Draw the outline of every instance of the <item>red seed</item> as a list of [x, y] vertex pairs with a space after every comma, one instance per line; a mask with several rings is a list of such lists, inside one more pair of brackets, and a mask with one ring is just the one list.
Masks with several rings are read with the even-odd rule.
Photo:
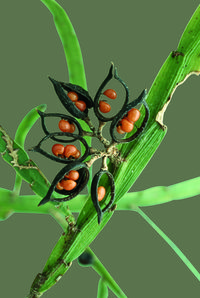
[[67, 158], [71, 157], [75, 157], [76, 153], [77, 155], [77, 150], [76, 146], [72, 145], [66, 145], [64, 149], [64, 156]]
[[72, 122], [70, 125], [70, 133], [73, 133], [74, 132], [76, 128], [74, 124]]
[[102, 113], [106, 113], [110, 112], [111, 108], [111, 106], [107, 103], [104, 101], [99, 101], [99, 109]]
[[81, 112], [85, 111], [86, 107], [86, 103], [83, 101], [79, 101], [75, 102], [76, 107], [81, 111], [83, 111]]
[[63, 190], [63, 187], [59, 181], [56, 186], [57, 189], [59, 190]]
[[105, 187], [101, 186], [99, 186], [97, 191], [98, 197], [98, 201], [104, 200], [103, 199], [105, 196], [106, 192]]
[[74, 157], [76, 159], [78, 159], [80, 157], [81, 153], [78, 149], [77, 152]]
[[59, 128], [62, 132], [70, 132], [71, 129], [71, 125], [69, 121], [62, 119], [61, 119], [58, 124]]
[[60, 144], [54, 144], [52, 147], [52, 153], [56, 156], [62, 156], [64, 152], [65, 148], [64, 145]]
[[127, 118], [123, 118], [121, 121], [121, 128], [124, 132], [128, 133], [132, 131], [134, 126], [132, 122], [130, 122]]
[[126, 132], [121, 129], [121, 125], [118, 125], [117, 128], [117, 132], [120, 134], [124, 134]]
[[78, 180], [79, 176], [79, 172], [75, 170], [71, 170], [68, 174], [65, 175], [65, 177], [71, 180]]
[[72, 91], [71, 91], [67, 93], [67, 95], [73, 102], [77, 102], [78, 100], [78, 94], [76, 92]]
[[140, 117], [140, 111], [138, 109], [132, 108], [128, 113], [127, 117], [129, 121], [136, 122]]
[[65, 179], [61, 180], [60, 185], [61, 183], [61, 185], [65, 190], [69, 191], [75, 188], [77, 184], [75, 181], [71, 180], [63, 180]]
[[112, 89], [108, 89], [106, 90], [102, 93], [108, 97], [108, 98], [112, 99], [116, 99], [117, 95], [116, 91]]

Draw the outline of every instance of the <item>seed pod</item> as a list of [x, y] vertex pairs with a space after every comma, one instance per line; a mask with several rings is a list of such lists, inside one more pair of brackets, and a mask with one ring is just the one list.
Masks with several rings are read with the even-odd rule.
[[128, 103], [129, 97], [129, 92], [128, 88], [121, 78], [119, 78], [116, 68], [114, 68], [114, 64], [111, 64], [108, 75], [107, 76], [100, 86], [95, 96], [94, 101], [94, 110], [95, 114], [100, 121], [105, 122], [113, 120], [116, 116], [108, 117], [103, 116], [99, 111], [99, 101], [101, 94], [102, 96], [102, 91], [111, 79], [115, 79], [121, 83], [125, 90], [126, 95], [122, 109], [123, 109], [126, 104]]
[[94, 259], [93, 255], [92, 255], [88, 252], [87, 251], [83, 252], [78, 258], [78, 261], [79, 265], [84, 266], [89, 266], [93, 265], [94, 261]]
[[[148, 90], [144, 89], [138, 98], [132, 102], [126, 105], [117, 115], [113, 120], [111, 123], [110, 128], [110, 134], [112, 138], [112, 140], [118, 143], [126, 143], [132, 141], [141, 134], [145, 127], [149, 118], [149, 109], [147, 104], [145, 100], [147, 95], [147, 91]], [[117, 139], [114, 134], [115, 131], [117, 126], [121, 119], [123, 119], [126, 114], [133, 108], [139, 104], [143, 104], [145, 108], [145, 116], [140, 126], [137, 130], [131, 137], [124, 139]]]
[[[57, 162], [66, 164], [74, 162], [74, 159], [68, 159], [60, 158], [56, 156], [54, 156], [45, 151], [41, 148], [42, 143], [49, 139], [49, 138], [51, 139], [55, 136], [62, 136], [71, 137], [74, 139], [72, 140], [77, 140], [81, 141], [85, 148], [85, 151], [83, 155], [79, 158], [78, 159], [79, 162], [83, 161], [86, 159], [90, 152], [89, 151], [89, 147], [85, 139], [82, 137], [78, 135], [70, 133], [62, 132], [58, 132], [56, 133], [52, 133], [47, 135], [34, 147], [30, 149], [29, 150], [29, 151], [38, 152], [48, 158]], [[64, 140], [62, 138], [62, 142], [68, 143], [70, 141]], [[75, 159], [77, 159], [77, 156], [75, 156]], [[79, 150], [76, 151], [79, 152]]]
[[[52, 182], [52, 183], [46, 195], [41, 201], [38, 205], [39, 206], [40, 206], [50, 201], [54, 201], [59, 202], [68, 201], [72, 199], [76, 196], [83, 190], [87, 183], [89, 179], [89, 170], [86, 164], [84, 163], [77, 162], [75, 161], [74, 163], [66, 165], [56, 176]], [[75, 170], [79, 172], [79, 177], [76, 181], [76, 187], [69, 191], [68, 191], [64, 189], [59, 189], [56, 187], [58, 183], [62, 180], [67, 173], [71, 171], [71, 170]], [[65, 195], [67, 196], [63, 198], [51, 198], [51, 194], [55, 191], [60, 194]]]
[[[75, 118], [64, 114], [56, 113], [44, 113], [38, 110], [39, 111], [37, 111], [41, 118], [41, 122], [43, 130], [46, 135], [50, 135], [50, 133], [45, 123], [45, 118], [51, 117], [55, 117], [55, 118], [68, 120], [68, 121], [76, 126], [78, 130], [78, 133], [75, 135], [79, 134], [78, 135], [82, 136], [83, 131], [80, 124]], [[51, 136], [51, 139], [55, 141], [62, 142], [70, 142], [74, 140], [74, 138], [72, 138], [72, 134], [69, 136], [71, 136], [70, 140], [66, 141], [66, 139], [64, 139], [56, 138], [55, 136]]]
[[[93, 103], [92, 99], [87, 91], [81, 87], [77, 85], [69, 83], [65, 83], [57, 81], [49, 77], [49, 78], [53, 84], [55, 91], [64, 107], [75, 117], [81, 119], [82, 119], [86, 118], [88, 113], [88, 109], [93, 107]], [[76, 107], [75, 102], [74, 102], [68, 97], [66, 92], [65, 91], [69, 92], [72, 91], [76, 93], [77, 93], [79, 100], [85, 102], [87, 108], [83, 111], [81, 111]]]
[[[102, 169], [96, 173], [92, 181], [91, 190], [91, 196], [93, 204], [97, 212], [98, 220], [98, 224], [100, 224], [102, 219], [103, 213], [107, 211], [112, 205], [114, 201], [115, 195], [115, 187], [113, 175], [108, 171]], [[111, 190], [111, 194], [110, 192], [111, 198], [108, 204], [102, 209], [101, 208], [98, 199], [98, 186], [100, 179], [103, 174], [106, 174], [108, 177], [110, 182]]]

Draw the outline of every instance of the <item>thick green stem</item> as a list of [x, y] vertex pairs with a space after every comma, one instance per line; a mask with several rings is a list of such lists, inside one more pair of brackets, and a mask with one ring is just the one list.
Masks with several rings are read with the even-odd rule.
[[135, 211], [139, 213], [150, 226], [165, 240], [179, 257], [198, 280], [199, 282], [200, 280], [200, 274], [187, 258], [182, 252], [173, 242], [156, 224], [140, 209], [138, 207]]
[[123, 298], [127, 297], [117, 284], [109, 273], [103, 265], [90, 248], [87, 248], [86, 251], [90, 253], [93, 257], [94, 262], [93, 263], [92, 268], [103, 278], [107, 285], [113, 292], [118, 298]]
[[17, 196], [14, 192], [0, 188], [0, 207], [1, 205], [0, 214], [0, 220], [4, 220], [14, 213], [26, 213], [47, 214], [53, 216], [58, 223], [62, 228], [64, 231], [68, 227], [68, 223], [66, 221], [66, 217], [68, 214], [67, 210], [62, 210], [61, 208], [57, 209], [52, 202], [38, 207], [38, 203], [40, 202], [41, 198], [41, 197], [36, 195], [24, 196]]
[[158, 186], [147, 189], [142, 191], [136, 192], [132, 192], [128, 193], [121, 198], [117, 205], [117, 210], [132, 210], [137, 207], [151, 206], [170, 202], [176, 200], [180, 200], [189, 198], [200, 194], [200, 176], [192, 179], [175, 184], [167, 187], [165, 186]]

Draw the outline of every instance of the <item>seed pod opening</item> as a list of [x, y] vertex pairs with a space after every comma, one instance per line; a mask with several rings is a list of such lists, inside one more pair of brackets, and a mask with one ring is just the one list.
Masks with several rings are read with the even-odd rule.
[[[41, 201], [38, 205], [39, 206], [40, 206], [50, 201], [54, 201], [59, 202], [68, 201], [72, 199], [80, 193], [84, 188], [86, 186], [89, 179], [89, 170], [85, 163], [75, 162], [73, 163], [68, 165], [63, 168], [56, 176], [52, 182], [52, 183], [46, 195]], [[64, 179], [65, 179], [65, 175], [71, 171], [74, 170], [78, 171], [79, 175], [79, 177], [76, 181], [76, 186], [71, 190], [59, 189], [57, 186], [63, 178]], [[58, 193], [67, 196], [63, 198], [51, 198], [52, 195], [54, 191]]]
[[[49, 77], [49, 78], [53, 84], [55, 91], [64, 107], [75, 117], [81, 119], [87, 118], [88, 110], [89, 109], [93, 107], [93, 103], [92, 99], [87, 91], [81, 87], [77, 85], [69, 83], [65, 83], [57, 81], [52, 78]], [[78, 100], [73, 102], [67, 94], [67, 93], [72, 91], [76, 93], [78, 96]], [[78, 101], [83, 101], [86, 105], [86, 107], [84, 111], [82, 111], [77, 107], [75, 103], [79, 102]]]
[[[73, 133], [58, 132], [56, 133], [52, 133], [47, 135], [34, 147], [28, 150], [30, 151], [37, 152], [43, 155], [48, 158], [57, 162], [66, 164], [76, 162], [74, 161], [78, 159], [79, 163], [80, 162], [84, 161], [86, 159], [90, 152], [89, 151], [89, 147], [85, 139], [82, 137], [78, 135], [73, 134]], [[48, 140], [48, 139], [52, 139], [52, 137], [56, 137], [59, 136], [63, 137], [63, 136], [71, 138], [71, 137], [73, 138], [69, 140], [65, 139], [62, 138], [62, 142], [67, 143], [72, 142], [77, 140], [81, 142], [84, 146], [85, 147], [85, 151], [83, 155], [81, 156], [80, 157], [80, 152], [78, 149], [75, 155], [71, 154], [69, 157], [68, 155], [66, 156], [67, 153], [66, 152], [65, 153], [67, 144], [64, 149], [63, 156], [59, 156], [53, 153], [53, 155], [47, 152], [43, 149], [41, 147], [42, 143]], [[60, 143], [61, 140], [58, 139]], [[60, 144], [58, 145], [63, 145], [61, 144]], [[72, 159], [71, 156], [70, 158], [71, 155], [72, 155]]]
[[[122, 108], [122, 110], [127, 103], [128, 103], [129, 97], [129, 92], [128, 88], [121, 78], [118, 76], [116, 68], [114, 68], [114, 64], [112, 63], [110, 68], [108, 74], [105, 79], [100, 86], [95, 96], [94, 101], [94, 110], [95, 114], [100, 121], [105, 122], [111, 121], [117, 116], [115, 115], [111, 117], [106, 117], [100, 113], [101, 109], [99, 104], [101, 95], [105, 93], [107, 91], [112, 89], [109, 89], [107, 90], [103, 93], [102, 94], [103, 89], [104, 89], [111, 79], [115, 79], [120, 82], [120, 83], [123, 87], [125, 90], [125, 98], [124, 103]], [[111, 96], [110, 98], [112, 98]]]
[[[126, 105], [118, 114], [113, 120], [111, 123], [110, 128], [110, 133], [112, 140], [118, 143], [127, 143], [134, 140], [137, 137], [141, 134], [145, 127], [148, 121], [149, 117], [149, 109], [147, 104], [145, 100], [147, 95], [147, 91], [148, 90], [144, 89], [138, 98], [132, 102]], [[143, 104], [145, 109], [145, 115], [143, 120], [140, 126], [134, 134], [128, 138], [123, 139], [119, 139], [115, 136], [115, 132], [118, 127], [120, 122], [130, 110], [138, 105], [139, 104]]]
[[[107, 211], [112, 205], [114, 201], [115, 195], [115, 187], [113, 175], [108, 171], [102, 169], [96, 173], [92, 181], [91, 190], [91, 196], [93, 204], [97, 212], [98, 220], [98, 224], [100, 224], [102, 219], [103, 213]], [[111, 196], [110, 200], [107, 204], [102, 210], [98, 199], [98, 192], [99, 182], [102, 175], [104, 175], [105, 174], [108, 176], [110, 184], [111, 190], [110, 194]]]
[[[46, 135], [50, 135], [50, 131], [49, 131], [45, 122], [46, 118], [51, 118], [52, 116], [52, 120], [54, 117], [55, 119], [58, 118], [57, 121], [57, 125], [55, 128], [55, 129], [59, 129], [58, 128], [59, 121], [63, 119], [69, 121], [70, 124], [73, 124], [78, 131], [76, 134], [77, 136], [77, 134], [81, 136], [83, 131], [80, 124], [75, 118], [64, 114], [56, 113], [45, 113], [38, 110], [39, 111], [37, 111], [40, 116], [41, 120], [42, 127], [44, 132]], [[54, 137], [56, 136], [51, 136], [51, 139], [60, 142], [66, 142], [66, 138], [64, 139]], [[71, 138], [69, 141], [69, 142], [73, 140], [75, 138]]]

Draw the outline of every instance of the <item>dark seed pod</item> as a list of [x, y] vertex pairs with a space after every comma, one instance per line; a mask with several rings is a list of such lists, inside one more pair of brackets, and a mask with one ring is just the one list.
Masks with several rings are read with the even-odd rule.
[[[64, 114], [56, 113], [45, 113], [38, 110], [39, 111], [37, 111], [41, 118], [42, 127], [45, 134], [47, 135], [51, 134], [50, 133], [46, 126], [45, 122], [45, 118], [48, 117], [58, 117], [58, 118], [67, 120], [71, 123], [72, 123], [77, 127], [78, 131], [78, 135], [82, 136], [82, 133], [83, 131], [80, 124], [79, 123], [75, 118]], [[64, 139], [60, 139], [53, 136], [52, 135], [51, 139], [57, 141], [62, 142], [66, 142], [66, 140]], [[74, 138], [71, 139], [74, 140]], [[70, 139], [69, 143], [71, 141]]]
[[[72, 163], [74, 164], [70, 164], [64, 167], [56, 176], [52, 182], [52, 183], [46, 195], [41, 201], [38, 205], [39, 206], [40, 206], [50, 201], [54, 201], [59, 202], [68, 201], [72, 199], [76, 196], [83, 190], [87, 183], [89, 179], [89, 170], [85, 163], [75, 162]], [[76, 187], [70, 191], [62, 190], [58, 190], [56, 187], [58, 183], [65, 175], [66, 174], [72, 170], [77, 170], [79, 173], [79, 178], [78, 178]], [[62, 198], [51, 198], [51, 196], [54, 191], [63, 195], [67, 195], [66, 197]]]
[[[149, 118], [149, 109], [147, 104], [145, 100], [147, 95], [147, 91], [148, 90], [144, 89], [138, 98], [132, 102], [126, 105], [117, 115], [113, 120], [110, 126], [110, 134], [112, 138], [112, 140], [118, 143], [126, 143], [132, 141], [141, 134], [145, 127]], [[125, 139], [117, 139], [114, 134], [114, 133], [116, 129], [117, 125], [122, 118], [133, 108], [139, 104], [143, 104], [145, 108], [145, 116], [142, 123], [135, 133], [130, 137]]]
[[64, 136], [72, 138], [73, 139], [67, 140], [63, 140], [62, 138], [62, 142], [68, 143], [70, 142], [74, 142], [72, 141], [77, 140], [81, 141], [85, 148], [85, 152], [84, 152], [83, 156], [79, 157], [78, 160], [80, 162], [84, 161], [86, 159], [90, 152], [89, 151], [89, 147], [85, 139], [82, 137], [78, 135], [72, 133], [60, 132], [55, 132], [57, 133], [52, 133], [47, 135], [34, 147], [28, 150], [30, 151], [37, 152], [43, 155], [48, 158], [57, 162], [66, 164], [75, 162], [74, 159], [66, 159], [57, 157], [50, 154], [42, 149], [41, 146], [43, 142], [50, 138], [51, 139], [56, 136]]
[[[65, 83], [57, 81], [49, 77], [49, 78], [53, 84], [55, 91], [64, 107], [75, 117], [81, 119], [83, 119], [87, 117], [88, 112], [88, 108], [92, 108], [93, 107], [93, 103], [92, 99], [87, 91], [81, 87], [77, 85], [69, 83]], [[83, 112], [78, 109], [72, 100], [68, 97], [66, 91], [65, 93], [65, 89], [68, 92], [72, 91], [77, 93], [79, 100], [84, 101], [86, 105], [86, 109]]]
[[[97, 212], [98, 218], [98, 224], [100, 224], [102, 219], [103, 213], [107, 211], [112, 205], [114, 201], [115, 195], [115, 187], [113, 175], [108, 171], [104, 170], [101, 169], [100, 171], [96, 173], [92, 181], [91, 190], [91, 196], [93, 204]], [[98, 186], [100, 179], [103, 174], [106, 174], [108, 177], [110, 181], [111, 191], [110, 196], [111, 194], [111, 198], [108, 204], [102, 209], [101, 208], [98, 200], [98, 196], [97, 189], [98, 191]]]
[[89, 266], [93, 265], [94, 261], [94, 259], [92, 255], [88, 252], [84, 251], [86, 252], [84, 252], [78, 257], [78, 261], [79, 265], [84, 266]]
[[99, 111], [99, 99], [105, 86], [107, 85], [110, 80], [114, 78], [120, 82], [124, 88], [126, 93], [124, 104], [122, 108], [122, 110], [127, 103], [128, 103], [129, 97], [129, 92], [128, 88], [121, 78], [119, 78], [117, 72], [116, 68], [114, 68], [114, 64], [111, 64], [108, 75], [107, 76], [100, 86], [95, 96], [94, 101], [94, 110], [95, 114], [100, 121], [105, 122], [113, 120], [116, 116], [116, 115], [112, 117], [104, 117]]

